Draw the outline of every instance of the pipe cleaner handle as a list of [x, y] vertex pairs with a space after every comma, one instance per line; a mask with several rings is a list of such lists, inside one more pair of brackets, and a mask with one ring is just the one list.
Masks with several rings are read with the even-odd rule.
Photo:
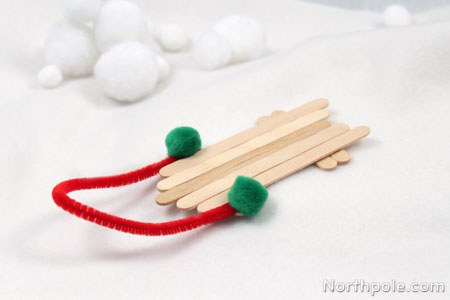
[[175, 157], [169, 157], [161, 161], [147, 166], [138, 170], [123, 174], [103, 177], [71, 179], [60, 183], [53, 189], [52, 195], [55, 203], [66, 211], [83, 219], [105, 227], [124, 232], [138, 235], [155, 236], [174, 234], [194, 229], [207, 224], [215, 222], [233, 215], [238, 212], [228, 204], [223, 205], [214, 209], [195, 216], [173, 221], [160, 223], [151, 223], [141, 222], [123, 218], [106, 213], [81, 203], [68, 196], [70, 192], [82, 190], [117, 187], [136, 183], [151, 177], [157, 174], [161, 168], [175, 161]]

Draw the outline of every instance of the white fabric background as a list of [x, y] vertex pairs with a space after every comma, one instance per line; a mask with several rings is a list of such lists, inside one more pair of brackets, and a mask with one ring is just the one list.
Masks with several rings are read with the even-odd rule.
[[[178, 21], [194, 36], [207, 29], [221, 16], [233, 12], [249, 14], [261, 19], [267, 25], [269, 52], [259, 60], [213, 72], [203, 72], [196, 69], [187, 52], [168, 56], [175, 70], [170, 80], [149, 98], [131, 105], [119, 104], [103, 96], [93, 78], [71, 81], [54, 90], [41, 90], [36, 83], [36, 74], [43, 64], [41, 49], [47, 30], [59, 18], [58, 1], [6, 0], [0, 11], [0, 168], [0, 299], [360, 299], [371, 296], [358, 294], [323, 294], [322, 279], [381, 281], [442, 281], [450, 288], [450, 187], [450, 141], [450, 8], [445, 8], [415, 16], [415, 26], [391, 29], [381, 28], [379, 14], [351, 11], [289, 0], [165, 1], [142, 2], [156, 23]], [[251, 126], [258, 117], [277, 109], [289, 109], [317, 97], [330, 98], [331, 121], [371, 126], [371, 135], [350, 149], [352, 163], [327, 173], [312, 166], [269, 188], [270, 199], [256, 218], [236, 218], [180, 235], [168, 237], [145, 237], [126, 235], [79, 220], [56, 207], [51, 198], [51, 190], [58, 181], [74, 177], [114, 174], [138, 168], [165, 156], [164, 138], [168, 131], [179, 125], [190, 125], [199, 130], [206, 146]], [[144, 221], [164, 221], [186, 216], [172, 207], [160, 207], [155, 204], [155, 179], [122, 189], [77, 193], [79, 199], [107, 212]], [[377, 299], [448, 299], [447, 294], [378, 294]]]
[[360, 9], [368, 10], [383, 11], [386, 6], [393, 3], [400, 4], [404, 6], [409, 10], [416, 12], [425, 10], [433, 8], [445, 6], [450, 4], [450, 0], [429, 0], [425, 1], [421, 0], [305, 0], [313, 3], [319, 3], [324, 4], [353, 9]]

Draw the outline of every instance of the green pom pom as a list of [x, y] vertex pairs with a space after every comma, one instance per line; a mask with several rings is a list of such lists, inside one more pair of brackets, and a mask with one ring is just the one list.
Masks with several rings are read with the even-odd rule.
[[263, 206], [268, 196], [268, 192], [266, 188], [258, 181], [252, 178], [243, 176], [238, 176], [235, 181], [228, 194], [228, 199], [231, 206], [241, 213], [248, 216], [253, 216], [257, 214]]
[[183, 158], [188, 157], [196, 153], [201, 147], [201, 140], [198, 131], [193, 128], [189, 127], [177, 127], [170, 132], [166, 137], [165, 142], [168, 151], [168, 155], [174, 157], [179, 158]]

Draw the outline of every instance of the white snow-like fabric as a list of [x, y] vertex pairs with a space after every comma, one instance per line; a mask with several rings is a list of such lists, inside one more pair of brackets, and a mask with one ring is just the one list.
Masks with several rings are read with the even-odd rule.
[[77, 23], [85, 23], [94, 21], [102, 5], [103, 0], [60, 0], [63, 14], [68, 20]]
[[48, 36], [44, 51], [46, 64], [55, 65], [59, 67], [65, 76], [76, 77], [86, 76], [92, 73], [93, 67], [98, 57], [98, 52], [95, 43], [92, 31], [90, 28], [82, 24], [74, 24], [66, 21], [62, 21], [54, 25]]
[[229, 42], [220, 34], [214, 31], [209, 31], [204, 34], [195, 42], [193, 50], [193, 57], [199, 67], [208, 70], [213, 70], [224, 66], [231, 61], [232, 54], [232, 50]]
[[186, 47], [190, 38], [184, 28], [177, 24], [169, 24], [164, 26], [159, 29], [158, 34], [158, 39], [161, 45], [165, 50], [170, 51], [178, 51]]
[[385, 25], [390, 27], [401, 26], [405, 26], [411, 24], [412, 19], [410, 14], [409, 12], [404, 6], [396, 4], [392, 4], [392, 5], [387, 6], [383, 12], [383, 17], [384, 23]]
[[63, 76], [61, 71], [59, 67], [55, 65], [48, 65], [43, 68], [38, 74], [38, 81], [41, 86], [45, 88], [54, 88], [58, 86], [62, 81], [63, 80]]
[[95, 25], [95, 36], [98, 48], [102, 52], [119, 43], [130, 41], [137, 41], [144, 42], [150, 35], [148, 19], [141, 9], [133, 2], [122, 0], [109, 0], [102, 6]]
[[228, 41], [231, 46], [232, 52], [232, 60], [235, 62], [240, 62], [256, 58], [264, 52], [265, 48], [265, 32], [263, 24], [255, 18], [241, 15], [231, 15], [225, 17], [217, 22], [214, 27], [214, 30], [223, 36]]
[[95, 67], [95, 77], [100, 86], [109, 97], [121, 101], [133, 102], [141, 99], [146, 96], [152, 91], [158, 80], [159, 76], [159, 67], [156, 56], [149, 48], [142, 44], [137, 42], [128, 42], [114, 46], [100, 57]]
[[[198, 37], [223, 16], [231, 12], [252, 16], [266, 26], [267, 53], [257, 59], [208, 72], [200, 71], [188, 50], [164, 55], [174, 70], [166, 84], [156, 87], [147, 99], [126, 105], [106, 97], [94, 78], [73, 81], [52, 90], [42, 90], [34, 79], [44, 64], [40, 50], [48, 28], [60, 14], [57, 0], [15, 0], [3, 2], [0, 11], [0, 91], [0, 205], [2, 229], [0, 233], [0, 298], [10, 300], [34, 299], [55, 300], [153, 299], [238, 300], [285, 299], [338, 300], [447, 300], [449, 295], [450, 211], [450, 138], [450, 7], [414, 14], [415, 26], [388, 28], [381, 26], [382, 12], [356, 11], [292, 0], [189, 0], [148, 0], [145, 12], [157, 24], [172, 21], [183, 25], [192, 37]], [[353, 160], [329, 173], [311, 166], [269, 187], [269, 197], [260, 214], [252, 218], [232, 218], [185, 233], [168, 237], [131, 236], [83, 221], [61, 210], [51, 199], [52, 188], [61, 181], [71, 178], [111, 175], [134, 170], [166, 157], [165, 135], [177, 126], [192, 126], [199, 131], [205, 148], [253, 126], [258, 118], [277, 110], [289, 110], [318, 96], [330, 99], [330, 122], [345, 122], [351, 127], [369, 125], [371, 135], [347, 149]], [[75, 192], [69, 196], [109, 213], [145, 222], [169, 221], [196, 214], [156, 205], [156, 177], [128, 187]], [[341, 282], [363, 279], [369, 282], [390, 282], [393, 278], [400, 282], [443, 281], [446, 285], [446, 293], [378, 293], [373, 297], [364, 292], [323, 293], [323, 279]], [[359, 30], [373, 26], [373, 30]]]
[[159, 77], [158, 82], [163, 81], [168, 78], [168, 77], [170, 74], [170, 66], [166, 59], [158, 55], [156, 56], [159, 72]]

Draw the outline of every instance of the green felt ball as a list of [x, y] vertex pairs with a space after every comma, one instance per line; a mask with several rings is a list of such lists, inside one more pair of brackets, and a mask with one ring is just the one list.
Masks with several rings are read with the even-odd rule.
[[263, 206], [268, 196], [268, 192], [266, 188], [258, 181], [252, 178], [243, 176], [238, 176], [235, 181], [230, 190], [228, 194], [228, 199], [231, 206], [241, 213], [248, 216], [253, 216], [257, 214]]
[[189, 127], [178, 127], [169, 132], [170, 133], [166, 136], [165, 143], [168, 151], [168, 155], [172, 157], [181, 158], [189, 157], [197, 152], [201, 147], [201, 140], [198, 131], [193, 128]]

